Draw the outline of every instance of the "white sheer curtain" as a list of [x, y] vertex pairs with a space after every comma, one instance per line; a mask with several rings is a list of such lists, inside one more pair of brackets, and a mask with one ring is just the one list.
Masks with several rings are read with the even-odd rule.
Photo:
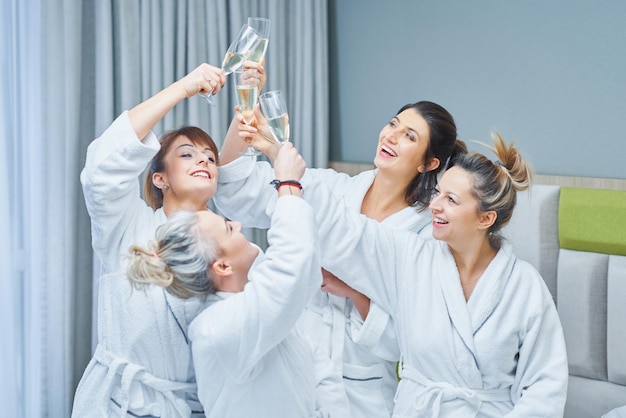
[[[69, 417], [74, 391], [91, 354], [92, 260], [89, 225], [78, 178], [88, 144], [123, 110], [133, 106], [205, 61], [219, 66], [228, 43], [249, 15], [268, 16], [273, 22], [266, 66], [269, 78], [266, 89], [285, 89], [292, 120], [292, 138], [312, 168], [327, 166], [328, 101], [327, 0], [243, 0], [235, 2], [228, 0], [99, 0], [93, 3], [76, 0], [4, 0], [0, 18], [0, 45], [3, 68], [0, 86], [0, 188], [6, 196], [0, 202], [0, 312], [4, 320], [0, 322], [0, 392], [2, 396], [2, 417]], [[217, 107], [210, 107], [199, 97], [183, 102], [168, 114], [156, 132], [189, 123], [207, 130], [220, 146], [232, 116], [235, 102], [231, 84], [214, 98]]]
[[0, 283], [0, 311], [2, 315], [0, 355], [2, 359], [0, 371], [2, 378], [0, 390], [3, 395], [2, 414], [8, 416], [43, 416], [41, 404], [44, 396], [41, 390], [41, 377], [45, 373], [42, 349], [45, 335], [41, 334], [43, 317], [38, 307], [41, 294], [40, 281], [44, 259], [38, 238], [41, 231], [42, 219], [35, 207], [42, 204], [40, 194], [44, 186], [40, 183], [47, 169], [40, 140], [43, 123], [39, 99], [41, 91], [41, 79], [27, 69], [42, 67], [39, 57], [41, 33], [38, 23], [41, 15], [41, 5], [38, 0], [26, 3], [15, 0], [3, 2], [1, 43], [3, 67], [1, 89], [0, 123], [2, 139], [0, 150], [0, 188], [5, 192], [0, 204], [0, 264], [2, 268]]
[[[82, 2], [73, 0], [39, 1], [8, 0], [3, 2], [1, 43], [3, 64], [0, 118], [2, 137], [0, 152], [0, 186], [5, 193], [0, 208], [2, 238], [0, 242], [1, 287], [2, 331], [2, 415], [20, 417], [52, 417], [69, 416], [76, 383], [90, 355], [91, 259], [90, 254], [88, 223], [78, 181], [78, 172], [84, 158], [84, 148], [80, 145], [86, 125], [92, 119], [83, 99], [89, 96], [89, 89], [83, 84], [86, 74], [81, 62], [83, 42], [89, 38], [82, 35]], [[93, 126], [88, 134], [92, 138]]]

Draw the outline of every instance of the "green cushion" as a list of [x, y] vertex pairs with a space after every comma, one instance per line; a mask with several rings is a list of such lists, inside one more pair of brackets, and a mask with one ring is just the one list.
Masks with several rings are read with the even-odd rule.
[[560, 194], [559, 207], [559, 239], [561, 248], [575, 250], [608, 254], [626, 255], [626, 191], [607, 190], [563, 187]]

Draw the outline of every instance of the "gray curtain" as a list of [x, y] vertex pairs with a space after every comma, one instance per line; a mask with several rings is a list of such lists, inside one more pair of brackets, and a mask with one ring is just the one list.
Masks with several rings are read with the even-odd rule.
[[[48, 417], [69, 417], [75, 388], [92, 353], [94, 271], [99, 270], [92, 261], [90, 229], [79, 180], [88, 144], [110, 124], [115, 117], [190, 71], [204, 61], [218, 66], [229, 43], [248, 16], [263, 16], [272, 19], [272, 30], [266, 63], [269, 79], [266, 89], [283, 89], [287, 91], [293, 140], [311, 167], [326, 167], [328, 156], [328, 105], [327, 0], [160, 0], [103, 0], [91, 1], [69, 0], [3, 0], [0, 43], [3, 64], [0, 117], [0, 186], [8, 198], [0, 199], [0, 260], [2, 279], [0, 283], [0, 311], [3, 315], [0, 346], [3, 411], [7, 416]], [[156, 129], [156, 133], [188, 123], [205, 129], [220, 145], [232, 117], [235, 101], [231, 84], [213, 99], [218, 106], [210, 108], [200, 96], [180, 103]]]
[[[204, 61], [219, 66], [228, 45], [248, 16], [257, 15], [270, 18], [272, 22], [271, 35], [266, 61], [268, 80], [265, 90], [282, 89], [287, 92], [293, 140], [311, 167], [326, 167], [328, 162], [328, 45], [327, 0], [290, 1], [286, 0], [211, 0], [203, 1], [175, 0], [153, 1], [103, 0], [97, 2], [95, 27], [96, 131], [102, 132], [120, 112], [133, 106], [189, 72]], [[184, 124], [193, 124], [209, 132], [219, 146], [234, 114], [235, 98], [229, 83], [215, 99], [216, 107], [209, 107], [202, 98], [196, 97], [179, 104], [157, 127], [157, 133]]]

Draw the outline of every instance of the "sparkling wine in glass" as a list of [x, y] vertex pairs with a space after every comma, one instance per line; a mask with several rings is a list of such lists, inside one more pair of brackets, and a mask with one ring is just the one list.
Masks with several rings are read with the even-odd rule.
[[248, 59], [257, 63], [261, 61], [265, 55], [269, 41], [271, 23], [270, 25], [270, 19], [258, 17], [249, 17], [247, 23], [250, 26], [260, 34], [261, 39], [257, 46], [249, 53]]
[[[261, 41], [261, 36], [257, 31], [247, 24], [244, 24], [240, 30], [238, 36], [230, 45], [224, 57], [221, 67], [225, 74], [225, 75], [229, 75], [236, 69], [241, 67], [244, 61], [248, 58], [249, 54], [257, 49]], [[203, 95], [210, 105], [214, 105], [211, 98], [212, 96], [212, 92]]]
[[[254, 117], [254, 106], [256, 105], [258, 96], [258, 70], [250, 68], [246, 69], [240, 67], [233, 72], [235, 88], [236, 88], [237, 98], [239, 109], [243, 117], [244, 123], [249, 124], [251, 123]], [[257, 155], [257, 151], [250, 144], [246, 151], [239, 154], [242, 155], [253, 156]]]
[[289, 124], [289, 118], [286, 103], [285, 94], [280, 90], [275, 90], [264, 93], [259, 98], [261, 110], [269, 125], [276, 141], [281, 145], [290, 139]]

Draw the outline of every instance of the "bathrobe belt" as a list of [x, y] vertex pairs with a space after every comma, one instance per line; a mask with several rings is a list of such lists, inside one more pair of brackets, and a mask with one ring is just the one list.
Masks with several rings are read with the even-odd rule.
[[441, 403], [458, 399], [466, 400], [467, 406], [475, 414], [466, 418], [472, 418], [477, 415], [483, 401], [492, 402], [510, 402], [510, 392], [507, 388], [486, 390], [474, 389], [455, 386], [447, 382], [435, 382], [426, 378], [418, 370], [407, 364], [402, 364], [400, 371], [400, 378], [415, 382], [424, 388], [416, 392], [414, 399], [414, 407], [417, 412], [427, 413], [429, 410], [432, 418], [439, 418]]
[[[109, 351], [99, 344], [96, 349], [93, 358], [100, 363], [108, 367], [106, 380], [108, 384], [108, 388], [105, 392], [107, 398], [111, 399], [112, 394], [115, 384], [115, 375], [119, 374], [121, 378], [120, 398], [116, 400], [120, 405], [121, 413], [122, 417], [128, 412], [130, 401], [130, 387], [133, 382], [139, 382], [143, 385], [163, 394], [163, 396], [171, 402], [179, 416], [190, 416], [192, 413], [191, 408], [187, 401], [174, 394], [173, 391], [179, 391], [193, 393], [197, 392], [197, 385], [194, 383], [173, 381], [159, 378], [151, 374], [142, 366], [131, 362], [124, 358], [120, 357]], [[191, 401], [196, 404], [201, 408], [199, 403]], [[196, 413], [199, 411], [192, 411]]]

